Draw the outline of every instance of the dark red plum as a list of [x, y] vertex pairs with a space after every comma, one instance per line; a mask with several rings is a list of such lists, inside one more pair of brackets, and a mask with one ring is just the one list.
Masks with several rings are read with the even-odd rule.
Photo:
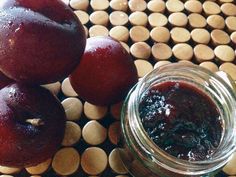
[[0, 70], [0, 89], [8, 85], [9, 84], [14, 82], [14, 81], [5, 76]]

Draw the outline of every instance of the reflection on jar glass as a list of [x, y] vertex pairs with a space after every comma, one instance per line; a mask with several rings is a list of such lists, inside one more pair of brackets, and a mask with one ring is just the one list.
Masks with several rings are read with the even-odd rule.
[[[229, 160], [236, 147], [236, 109], [236, 96], [232, 88], [231, 82], [226, 83], [221, 77], [201, 67], [191, 64], [183, 64], [179, 63], [166, 65], [156, 69], [146, 76], [132, 89], [127, 97], [122, 110], [121, 120], [122, 130], [122, 137], [120, 143], [120, 154], [124, 164], [131, 174], [136, 177], [154, 177], [161, 176], [165, 177], [202, 176], [211, 176], [218, 172]], [[158, 104], [165, 108], [169, 106], [170, 109], [165, 109], [165, 116], [161, 118], [162, 114], [154, 99], [161, 99], [164, 103], [160, 102]], [[143, 117], [144, 115], [152, 122], [151, 126], [155, 125], [157, 128], [150, 129], [149, 125]], [[157, 109], [159, 111], [143, 113], [143, 109], [150, 111]], [[153, 136], [150, 131], [160, 132]], [[165, 121], [162, 125], [160, 127], [160, 120]], [[168, 95], [160, 95], [161, 93], [166, 94], [168, 90]], [[162, 136], [165, 132], [169, 136]], [[168, 105], [163, 104], [167, 101]], [[179, 125], [175, 122], [181, 122]], [[152, 96], [150, 99], [147, 95]]]

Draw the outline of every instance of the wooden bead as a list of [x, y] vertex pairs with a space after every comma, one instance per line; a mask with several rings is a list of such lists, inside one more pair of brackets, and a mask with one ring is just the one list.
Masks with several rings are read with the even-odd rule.
[[236, 44], [236, 32], [233, 32], [230, 37], [232, 42], [235, 44]]
[[70, 97], [62, 101], [62, 103], [61, 103], [64, 109], [66, 114], [67, 120], [79, 120], [82, 114], [83, 110], [83, 105], [81, 101], [78, 98]]
[[53, 159], [50, 159], [46, 160], [46, 161], [39, 164], [35, 166], [29, 167], [26, 168], [26, 170], [29, 174], [36, 175], [45, 173], [48, 169], [51, 164], [52, 160]]
[[101, 173], [106, 169], [108, 162], [107, 156], [104, 150], [100, 148], [96, 147], [89, 147], [91, 148], [87, 148], [83, 153], [81, 157], [81, 164], [82, 168], [87, 174], [92, 175], [97, 175]]
[[211, 37], [212, 41], [214, 44], [215, 45], [221, 45], [230, 43], [230, 38], [228, 34], [222, 30], [220, 30], [216, 29], [211, 32]]
[[201, 1], [191, 0], [187, 0], [189, 1], [186, 1], [184, 5], [186, 10], [192, 13], [201, 13], [202, 11], [202, 5]]
[[210, 40], [211, 39], [210, 34], [206, 29], [200, 28], [199, 28], [192, 30], [191, 35], [191, 36], [194, 42], [202, 44], [208, 44]]
[[232, 3], [225, 3], [221, 5], [221, 10], [225, 15], [230, 16], [236, 16], [236, 5]]
[[74, 12], [79, 19], [80, 21], [83, 25], [88, 23], [89, 19], [89, 15], [84, 11], [80, 10], [78, 10], [74, 11]]
[[73, 9], [87, 11], [87, 9], [89, 5], [89, 0], [70, 0], [69, 5], [70, 3], [70, 5]]
[[223, 171], [228, 175], [236, 175], [236, 170], [235, 166], [236, 162], [236, 152], [235, 152], [229, 162], [224, 166]]
[[173, 28], [170, 32], [171, 36], [171, 37], [175, 44], [176, 43], [181, 43], [189, 41], [191, 37], [190, 34], [190, 33], [187, 29], [178, 27]]
[[109, 164], [112, 170], [117, 173], [120, 174], [124, 174], [128, 173], [127, 169], [124, 166], [119, 153], [119, 149], [118, 148], [114, 148], [116, 149], [113, 149], [109, 156]]
[[172, 49], [173, 55], [177, 58], [175, 59], [182, 60], [191, 60], [193, 56], [193, 50], [191, 46], [189, 44], [185, 43], [179, 43], [181, 44], [176, 44]]
[[105, 128], [98, 122], [94, 120], [90, 121], [83, 127], [82, 134], [83, 139], [89, 144], [92, 145], [98, 145], [102, 143], [106, 140], [107, 136], [107, 132], [106, 128]]
[[129, 0], [128, 4], [129, 8], [132, 12], [137, 11], [143, 11], [147, 8], [147, 4], [146, 4], [145, 0]]
[[221, 11], [220, 7], [217, 3], [210, 1], [205, 1], [203, 4], [203, 9], [205, 13], [205, 14], [210, 15], [215, 15], [220, 13]]
[[198, 65], [209, 70], [212, 72], [216, 72], [220, 70], [219, 69], [218, 67], [215, 63], [208, 61], [200, 63], [200, 65]]
[[146, 13], [138, 11], [131, 13], [129, 17], [129, 20], [132, 25], [135, 26], [135, 25], [140, 26], [146, 26], [147, 22], [148, 22], [148, 18]]
[[143, 60], [135, 60], [134, 63], [137, 69], [138, 75], [138, 77], [142, 77], [145, 76], [145, 75], [153, 70], [153, 68], [152, 64], [147, 61]]
[[124, 25], [126, 25], [128, 22], [129, 21], [128, 16], [125, 12], [121, 11], [114, 11], [110, 14], [109, 18], [110, 22], [113, 26]]
[[227, 3], [234, 2], [234, 0], [217, 0], [221, 3]]
[[229, 46], [227, 45], [220, 45], [216, 47], [214, 51], [215, 55], [220, 61], [225, 62], [232, 62], [234, 60], [235, 56], [234, 50]]
[[123, 102], [118, 102], [120, 103], [117, 103], [111, 106], [110, 110], [111, 114], [113, 117], [114, 118], [117, 120], [120, 120], [121, 116], [120, 118], [121, 114], [121, 110], [123, 105]]
[[200, 45], [196, 45], [194, 48], [194, 54], [195, 58], [199, 64], [200, 63], [206, 61], [208, 61], [213, 60], [215, 55], [214, 56], [214, 52], [209, 46], [202, 44], [198, 44]]
[[152, 29], [150, 33], [150, 35], [153, 41], [157, 42], [166, 43], [169, 41], [170, 37], [170, 33], [168, 29], [169, 28], [163, 27], [156, 27]]
[[49, 90], [50, 91], [52, 92], [50, 93], [54, 93], [52, 94], [57, 95], [60, 91], [61, 87], [61, 83], [60, 82], [56, 82], [54, 83], [42, 85], [41, 86]]
[[175, 12], [177, 13], [173, 13], [168, 17], [168, 21], [169, 21], [171, 25], [179, 27], [183, 27], [186, 26], [188, 22], [188, 18], [187, 17], [184, 13], [180, 12]]
[[95, 11], [98, 10], [106, 10], [109, 6], [109, 1], [107, 0], [90, 0], [90, 4], [94, 11], [95, 9]]
[[107, 26], [107, 25], [109, 21], [109, 16], [107, 12], [103, 11], [97, 11], [93, 12], [91, 15], [90, 13], [90, 17], [89, 17], [92, 24], [96, 25], [100, 25]]
[[129, 37], [129, 31], [126, 27], [122, 26], [116, 26], [114, 27], [110, 30], [109, 35], [113, 38], [119, 41], [123, 41], [124, 42], [128, 41]]
[[168, 21], [167, 17], [164, 15], [160, 13], [153, 13], [148, 16], [148, 20], [149, 24], [153, 27], [157, 27], [158, 25], [158, 27], [167, 25]]
[[91, 104], [87, 102], [85, 102], [84, 105], [84, 113], [86, 117], [93, 120], [97, 120], [101, 119], [107, 114], [108, 108], [104, 106], [98, 106]]
[[0, 173], [7, 174], [16, 174], [20, 172], [21, 170], [21, 168], [14, 167], [0, 166]]
[[[231, 77], [235, 82], [236, 80], [236, 65], [232, 63], [226, 62], [227, 63], [222, 63], [224, 64], [220, 65], [219, 69], [222, 71], [223, 71], [231, 76]], [[236, 176], [236, 173], [235, 174]]]
[[170, 64], [172, 62], [168, 61], [159, 61], [155, 63], [154, 68], [155, 69], [159, 67], [163, 66], [167, 64]]
[[119, 141], [121, 133], [121, 130], [120, 123], [121, 122], [117, 121], [113, 123], [109, 126], [108, 133], [108, 135], [109, 139], [112, 144], [117, 145]]
[[131, 28], [130, 31], [130, 36], [133, 42], [140, 42], [148, 40], [150, 36], [149, 31], [148, 29], [142, 26], [135, 26]]
[[211, 28], [216, 29], [224, 29], [225, 25], [225, 21], [223, 17], [219, 15], [210, 15], [207, 19], [207, 23]]
[[189, 25], [193, 28], [204, 28], [207, 24], [205, 17], [200, 14], [194, 13], [190, 14], [188, 17]]
[[183, 11], [184, 7], [184, 4], [179, 0], [168, 0], [166, 3], [166, 7], [169, 12], [173, 13], [174, 12], [178, 12]]
[[123, 11], [127, 11], [128, 7], [128, 0], [111, 0], [110, 3], [110, 7], [114, 10]]
[[145, 59], [149, 59], [149, 58], [151, 54], [151, 48], [147, 43], [143, 42], [138, 42], [136, 43], [135, 43], [131, 46], [130, 51], [132, 55], [136, 58]]
[[61, 89], [64, 95], [68, 97], [75, 97], [79, 95], [74, 91], [74, 90], [71, 85], [69, 78], [65, 78], [67, 79], [64, 79], [61, 85]]
[[63, 148], [58, 151], [53, 158], [52, 165], [53, 170], [58, 174], [61, 175], [70, 175], [76, 172], [79, 167], [80, 161], [80, 156], [76, 149], [69, 147], [71, 148]]
[[80, 140], [81, 136], [81, 129], [79, 125], [71, 121], [67, 121], [66, 124], [65, 132], [64, 137], [62, 143], [63, 146], [72, 146], [74, 145]]
[[232, 16], [230, 16], [226, 18], [225, 22], [227, 27], [229, 31], [236, 31], [236, 17]]
[[88, 38], [88, 29], [84, 24], [83, 26], [85, 33], [86, 38]]
[[152, 48], [152, 54], [155, 60], [156, 59], [157, 61], [161, 60], [165, 60], [169, 59], [172, 55], [172, 51], [170, 47], [166, 44], [164, 43], [157, 43], [153, 45]]
[[124, 49], [125, 47], [125, 50], [129, 53], [130, 53], [130, 49], [127, 43], [120, 41], [120, 45], [121, 44]]
[[95, 25], [89, 28], [89, 35], [90, 37], [101, 36], [108, 36], [109, 35], [109, 31], [105, 26], [99, 25]]
[[148, 10], [152, 12], [156, 12], [163, 13], [165, 11], [166, 5], [165, 7], [165, 2], [162, 0], [152, 0], [148, 2], [147, 6]]

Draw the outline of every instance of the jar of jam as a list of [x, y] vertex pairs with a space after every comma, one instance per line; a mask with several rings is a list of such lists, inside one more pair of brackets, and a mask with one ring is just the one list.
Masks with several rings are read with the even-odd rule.
[[190, 64], [182, 64], [178, 63], [163, 66], [154, 70], [143, 78], [138, 83], [130, 92], [127, 97], [122, 110], [121, 120], [122, 130], [122, 137], [120, 143], [120, 155], [123, 162], [130, 173], [135, 177], [177, 177], [190, 176], [194, 177], [203, 176], [212, 176], [221, 170], [221, 169], [229, 160], [232, 154], [236, 149], [236, 96], [231, 82], [227, 82], [216, 74], [209, 71], [196, 65]]

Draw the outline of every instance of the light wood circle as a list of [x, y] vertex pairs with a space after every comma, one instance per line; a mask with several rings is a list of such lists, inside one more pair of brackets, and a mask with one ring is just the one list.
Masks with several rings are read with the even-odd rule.
[[143, 42], [136, 42], [138, 43], [134, 43], [130, 48], [130, 51], [132, 55], [136, 58], [145, 59], [149, 59], [149, 58], [151, 54], [151, 48], [147, 43]]
[[184, 13], [180, 12], [175, 12], [177, 13], [172, 13], [168, 18], [169, 23], [174, 26], [180, 27], [184, 27], [186, 26], [188, 22], [188, 18], [187, 17]]
[[105, 11], [94, 11], [94, 12], [90, 14], [89, 18], [91, 23], [95, 25], [100, 25], [107, 26], [107, 25], [109, 21], [109, 16], [107, 12]]
[[62, 143], [63, 146], [72, 146], [78, 142], [80, 140], [81, 136], [81, 129], [79, 125], [74, 122], [70, 121], [67, 121], [66, 124], [65, 132], [64, 137]]
[[205, 29], [201, 28], [197, 28], [191, 31], [191, 37], [194, 42], [201, 44], [208, 44], [210, 42], [211, 36], [210, 38], [210, 33]]
[[221, 5], [221, 9], [224, 14], [228, 16], [236, 16], [236, 5], [232, 3], [225, 3]]
[[83, 139], [89, 144], [92, 145], [98, 145], [102, 143], [106, 140], [107, 136], [107, 132], [106, 128], [101, 125], [100, 123], [95, 120], [91, 120], [93, 121], [90, 121], [83, 127], [82, 134]]
[[110, 23], [114, 26], [125, 25], [129, 22], [127, 21], [129, 21], [128, 16], [125, 12], [121, 11], [113, 11], [109, 16]]
[[236, 43], [236, 31], [234, 32], [230, 35], [231, 40], [235, 45]]
[[230, 32], [231, 31], [236, 31], [236, 17], [234, 16], [230, 16], [228, 17], [227, 17], [225, 21], [226, 25]]
[[93, 10], [97, 11], [98, 10], [106, 10], [109, 6], [109, 1], [107, 0], [90, 0], [90, 4], [93, 9]]
[[131, 38], [133, 42], [140, 42], [148, 40], [150, 36], [149, 31], [148, 29], [142, 26], [133, 26], [130, 30], [130, 38]]
[[182, 60], [191, 60], [193, 56], [193, 49], [189, 44], [185, 43], [178, 43], [180, 44], [176, 44], [172, 49], [173, 55], [177, 58], [175, 59]]
[[164, 43], [157, 43], [153, 45], [152, 48], [152, 54], [155, 60], [159, 61], [162, 60], [168, 60], [172, 55], [172, 51], [169, 45], [168, 45]]
[[109, 155], [109, 164], [112, 170], [117, 173], [120, 174], [124, 174], [128, 173], [127, 169], [124, 166], [119, 153], [119, 149], [118, 148], [114, 148], [116, 149], [113, 149]]
[[145, 60], [135, 60], [134, 63], [137, 69], [138, 75], [139, 78], [145, 76], [145, 75], [153, 70], [153, 68], [152, 64]]
[[203, 44], [199, 44], [195, 46], [194, 49], [194, 54], [195, 58], [199, 64], [200, 63], [206, 61], [210, 61], [214, 59], [215, 55], [214, 54], [213, 48], [212, 50], [209, 46]]
[[211, 32], [211, 36], [212, 42], [215, 44], [213, 45], [218, 45], [229, 44], [230, 42], [230, 38], [229, 36], [225, 31], [216, 29]]
[[155, 63], [154, 68], [155, 70], [156, 68], [172, 63], [170, 61], [159, 61]]
[[148, 21], [148, 17], [146, 13], [138, 11], [134, 12], [129, 15], [129, 20], [132, 25], [142, 26], [146, 26], [146, 25]]
[[221, 3], [227, 3], [234, 2], [234, 0], [217, 0]]
[[220, 70], [219, 69], [217, 65], [213, 62], [209, 61], [205, 61], [205, 62], [200, 63], [200, 65], [198, 65], [209, 70], [212, 72], [216, 72]]
[[87, 9], [89, 5], [89, 0], [70, 0], [69, 3], [72, 8], [76, 10], [80, 10], [87, 11]]
[[119, 41], [125, 42], [128, 41], [129, 37], [129, 29], [128, 31], [127, 27], [123, 26], [117, 26], [113, 27], [109, 32], [109, 35], [113, 38]]
[[172, 13], [175, 12], [180, 12], [184, 10], [184, 6], [183, 2], [182, 2], [179, 0], [167, 0], [166, 5], [167, 10]]
[[235, 166], [236, 162], [236, 151], [232, 156], [231, 160], [224, 166], [223, 171], [228, 175], [236, 175], [236, 170]]
[[29, 174], [36, 175], [42, 174], [46, 172], [49, 168], [50, 164], [51, 166], [52, 159], [50, 159], [46, 160], [46, 161], [39, 164], [35, 166], [29, 167], [26, 168], [26, 170]]
[[147, 9], [147, 4], [145, 0], [129, 0], [128, 3], [129, 8], [132, 12], [137, 11], [145, 11], [146, 7]]
[[84, 113], [86, 117], [92, 120], [98, 120], [103, 118], [107, 114], [108, 108], [105, 106], [99, 106], [91, 104], [87, 102], [85, 102], [84, 105]]
[[193, 28], [204, 28], [207, 24], [205, 17], [200, 14], [194, 13], [190, 14], [188, 17], [189, 25]]
[[201, 13], [203, 8], [202, 9], [202, 5], [201, 1], [191, 0], [189, 0], [185, 2], [184, 6], [186, 10], [192, 13]]
[[147, 7], [151, 12], [156, 12], [163, 13], [165, 11], [166, 5], [164, 1], [162, 0], [152, 0], [148, 2]]
[[60, 93], [61, 87], [61, 83], [60, 82], [57, 82], [53, 83], [42, 85], [41, 86], [49, 90], [50, 92], [51, 90], [51, 93], [55, 94], [53, 95], [58, 95], [59, 91]]
[[126, 12], [128, 8], [128, 0], [111, 0], [110, 3], [110, 7], [114, 10], [122, 11]]
[[160, 13], [151, 13], [148, 17], [148, 21], [149, 23], [152, 27], [163, 26], [167, 25], [168, 21], [167, 17], [164, 15]]
[[120, 121], [115, 121], [117, 122], [113, 122], [109, 127], [108, 132], [108, 136], [111, 143], [115, 145], [118, 145], [119, 139], [120, 139], [121, 131]]
[[58, 151], [54, 156], [52, 162], [52, 167], [55, 172], [60, 175], [64, 175], [64, 176], [73, 174], [74, 173], [78, 170], [80, 163], [80, 156], [76, 149], [69, 147], [67, 148], [63, 148]]
[[71, 85], [69, 78], [65, 78], [67, 79], [64, 79], [61, 85], [61, 89], [64, 95], [68, 97], [77, 97], [78, 95], [75, 91]]
[[170, 37], [170, 32], [168, 28], [164, 27], [156, 27], [151, 30], [150, 35], [153, 41], [157, 42], [166, 43], [169, 41]]
[[232, 63], [226, 62], [222, 64], [222, 66], [221, 64], [219, 68], [222, 72], [223, 71], [231, 76], [231, 77], [235, 82], [236, 80], [236, 65]]
[[170, 31], [171, 37], [174, 43], [182, 43], [187, 42], [189, 41], [191, 37], [190, 33], [187, 29], [180, 27], [176, 27], [174, 28]]
[[10, 167], [4, 166], [0, 166], [0, 173], [7, 174], [8, 175], [12, 174], [16, 174], [20, 172], [22, 169], [17, 167]]
[[225, 25], [225, 21], [223, 17], [219, 15], [210, 15], [207, 19], [207, 23], [211, 28], [216, 29], [224, 29]]
[[64, 109], [66, 114], [67, 120], [79, 120], [82, 114], [83, 110], [83, 105], [81, 101], [77, 98], [73, 97], [69, 97], [67, 98], [61, 102], [62, 105]]
[[214, 51], [215, 55], [220, 61], [225, 62], [230, 62], [234, 61], [235, 56], [235, 52], [234, 51], [230, 46], [226, 45], [220, 45], [216, 47]]
[[220, 13], [221, 11], [220, 6], [215, 2], [209, 1], [205, 1], [203, 4], [203, 9], [205, 13], [205, 14], [210, 15], [215, 15]]
[[130, 48], [127, 43], [120, 41], [120, 43], [125, 50], [129, 53], [130, 53]]
[[101, 25], [93, 25], [93, 26], [89, 28], [89, 35], [90, 37], [101, 36], [108, 36], [109, 35], [109, 31], [105, 26]]
[[81, 10], [78, 10], [74, 11], [74, 12], [79, 19], [82, 24], [84, 25], [88, 23], [89, 21], [89, 16], [87, 12]]
[[121, 110], [123, 105], [123, 101], [118, 103], [117, 103], [113, 105], [111, 105], [110, 112], [113, 118], [117, 119], [115, 120], [120, 120], [121, 116]]
[[[87, 174], [92, 175], [98, 175], [103, 172], [106, 168], [108, 163], [108, 159], [106, 154], [104, 150], [100, 148], [96, 147], [89, 147], [91, 148], [87, 148], [83, 153], [81, 157], [81, 164], [82, 168]], [[94, 158], [95, 157], [97, 158]]]

